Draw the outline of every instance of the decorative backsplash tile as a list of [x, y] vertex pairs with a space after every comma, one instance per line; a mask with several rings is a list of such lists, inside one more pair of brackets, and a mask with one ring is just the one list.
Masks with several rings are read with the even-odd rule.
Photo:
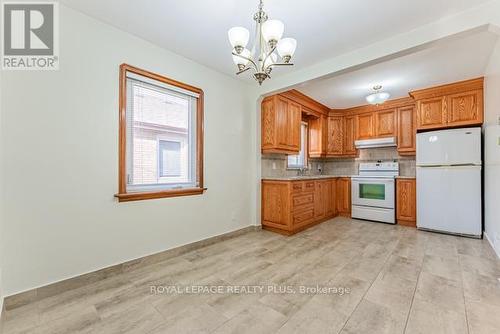
[[[399, 155], [396, 148], [390, 147], [388, 148], [383, 148], [361, 149], [358, 158], [337, 159], [309, 159], [309, 168], [306, 172], [306, 175], [315, 175], [320, 174], [320, 168], [323, 174], [332, 175], [357, 175], [359, 163], [364, 162], [375, 162], [380, 160], [385, 161], [398, 161], [400, 164], [400, 176], [416, 176], [416, 162], [414, 156], [405, 157]], [[297, 170], [286, 170], [286, 155], [277, 155], [263, 155], [261, 166], [262, 177], [274, 177], [293, 176], [297, 175]]]

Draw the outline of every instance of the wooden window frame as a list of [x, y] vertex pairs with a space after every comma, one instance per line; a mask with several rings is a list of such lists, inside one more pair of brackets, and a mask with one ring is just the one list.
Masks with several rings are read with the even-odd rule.
[[[119, 202], [124, 202], [142, 200], [195, 195], [201, 195], [206, 189], [203, 185], [203, 159], [204, 127], [203, 123], [204, 117], [204, 93], [202, 89], [187, 84], [126, 64], [120, 65], [119, 91], [119, 189], [115, 197], [117, 197]], [[126, 117], [127, 95], [127, 72], [129, 72], [154, 80], [186, 90], [193, 92], [199, 95], [197, 99], [196, 122], [196, 167], [197, 187], [180, 189], [173, 189], [148, 192], [127, 192], [126, 173], [126, 137], [127, 131]]]

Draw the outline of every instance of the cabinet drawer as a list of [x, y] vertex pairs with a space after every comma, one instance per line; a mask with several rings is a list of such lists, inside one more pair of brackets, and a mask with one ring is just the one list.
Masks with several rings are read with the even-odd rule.
[[304, 192], [313, 192], [314, 190], [314, 181], [296, 181], [292, 183], [292, 191], [295, 195], [296, 194]]
[[310, 192], [314, 191], [315, 185], [314, 181], [308, 181], [306, 182], [305, 183], [305, 187], [304, 191], [312, 191]]
[[311, 208], [304, 211], [302, 211], [299, 213], [295, 213], [293, 216], [293, 224], [295, 225], [299, 225], [310, 222], [314, 217], [314, 210], [315, 209]]
[[309, 204], [313, 203], [314, 198], [313, 193], [309, 193], [307, 194], [294, 196], [293, 199], [293, 206], [294, 208], [298, 206]]

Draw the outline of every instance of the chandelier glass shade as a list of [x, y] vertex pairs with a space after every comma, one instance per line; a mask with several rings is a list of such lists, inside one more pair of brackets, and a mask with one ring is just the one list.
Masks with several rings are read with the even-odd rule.
[[372, 88], [376, 91], [372, 94], [371, 94], [366, 97], [367, 102], [373, 105], [378, 105], [382, 104], [387, 101], [390, 97], [390, 94], [386, 92], [382, 92], [382, 86], [379, 85]]
[[274, 67], [279, 66], [292, 66], [291, 59], [295, 52], [297, 45], [296, 39], [290, 38], [282, 38], [284, 33], [284, 24], [278, 20], [269, 20], [267, 15], [263, 10], [263, 0], [260, 0], [258, 12], [253, 15], [256, 22], [255, 35], [255, 42], [252, 48], [248, 48], [250, 33], [245, 27], [233, 27], [228, 32], [228, 38], [233, 49], [232, 53], [233, 61], [238, 67], [237, 75], [250, 70], [254, 72], [253, 76], [260, 84], [269, 77]]

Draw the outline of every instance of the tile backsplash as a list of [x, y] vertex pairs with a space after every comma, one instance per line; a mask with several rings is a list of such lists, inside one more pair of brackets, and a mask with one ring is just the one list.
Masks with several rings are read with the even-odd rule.
[[[330, 175], [357, 175], [359, 163], [364, 162], [375, 162], [379, 160], [386, 161], [392, 161], [397, 160], [400, 164], [400, 176], [415, 176], [416, 172], [416, 162], [414, 156], [405, 157], [399, 155], [396, 148], [392, 147], [382, 148], [361, 149], [357, 158], [335, 159], [309, 159], [309, 168], [306, 172], [306, 175], [315, 175], [320, 174], [320, 168], [323, 174]], [[297, 175], [297, 170], [286, 170], [286, 155], [280, 155], [274, 154], [272, 155], [263, 155], [261, 165], [262, 177], [275, 177], [292, 176]]]

